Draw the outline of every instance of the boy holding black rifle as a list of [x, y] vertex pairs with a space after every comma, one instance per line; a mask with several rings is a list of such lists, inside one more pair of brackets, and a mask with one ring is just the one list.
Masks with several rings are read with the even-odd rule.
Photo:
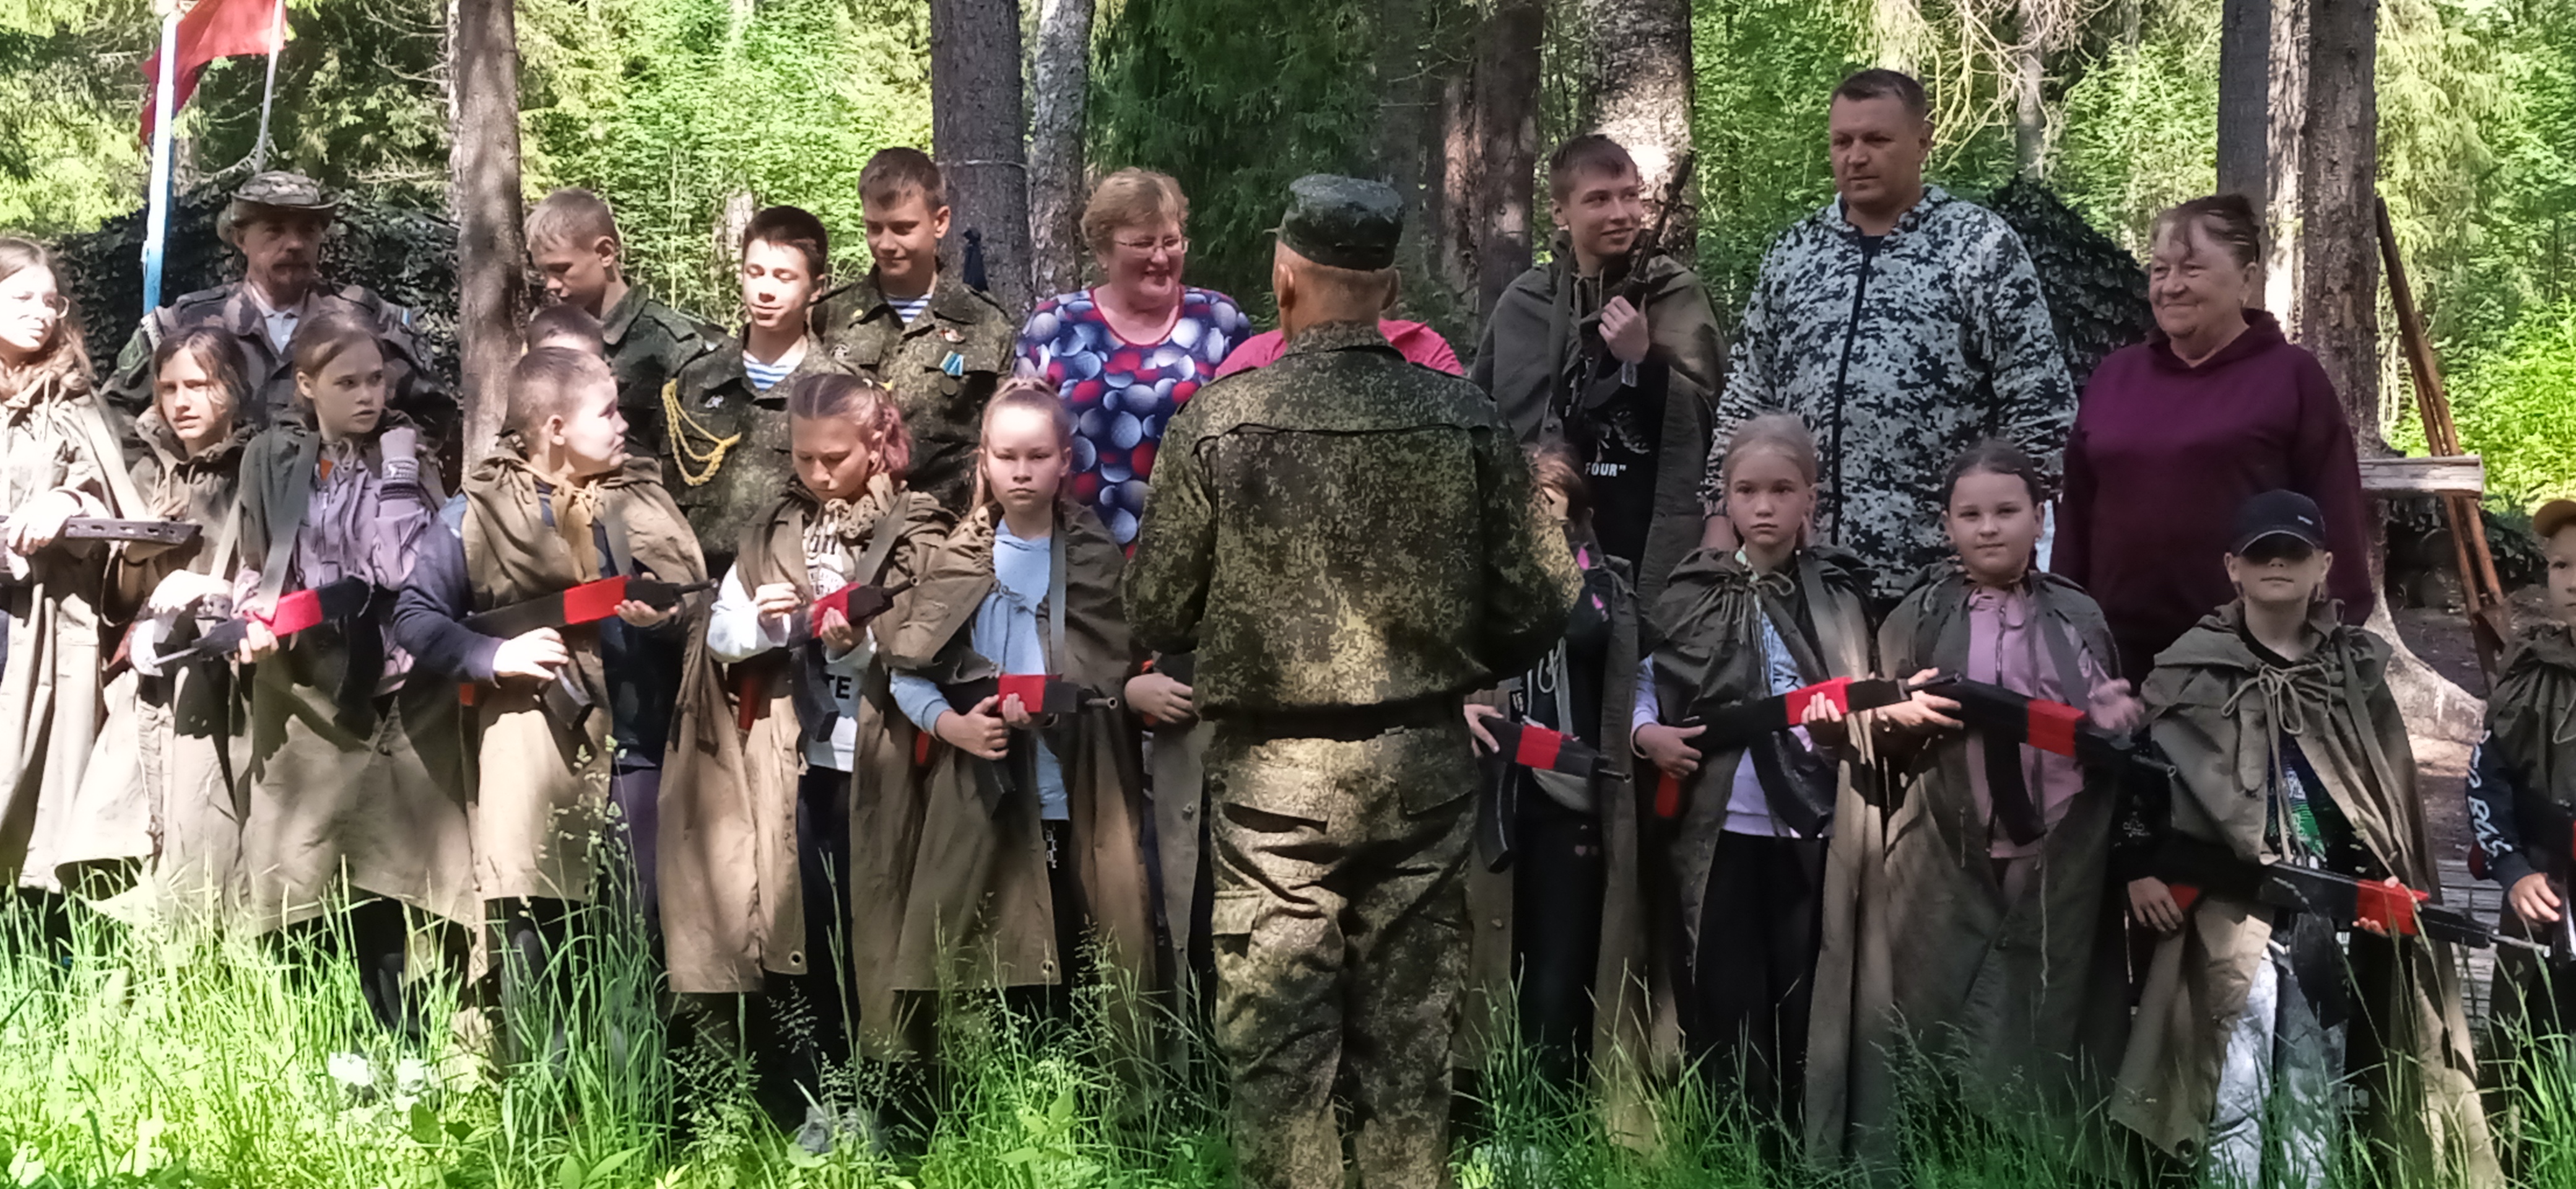
[[[2383, 1178], [2491, 1184], [2499, 1179], [2483, 1116], [2450, 947], [2414, 929], [2412, 890], [2437, 887], [2406, 730], [2386, 683], [2387, 644], [2340, 621], [2322, 589], [2331, 564], [2315, 502], [2294, 492], [2269, 491], [2246, 501], [2226, 567], [2241, 597], [2211, 614], [2161, 655], [2145, 689], [2153, 739], [2176, 769], [2169, 823], [2156, 831], [2155, 873], [2130, 883], [2131, 912], [2159, 932], [2111, 1114], [2158, 1150], [2222, 1183], [2323, 1186], [2341, 1163], [2348, 1125]], [[2322, 895], [2315, 909], [2285, 909], [2275, 897], [2243, 894], [2276, 864], [2359, 881], [2359, 911], [2343, 911]], [[2346, 1110], [2344, 1084], [2363, 1091], [2358, 1112]]]
[[[395, 615], [395, 636], [422, 669], [464, 683], [478, 752], [473, 839], [475, 889], [503, 932], [505, 1000], [517, 1016], [561, 944], [569, 905], [598, 898], [602, 868], [620, 871], [615, 897], [639, 908], [649, 931], [653, 917], [652, 817], [677, 679], [682, 620], [676, 597], [648, 601], [640, 589], [587, 587], [604, 579], [650, 579], [675, 586], [704, 583], [704, 564], [693, 535], [659, 480], [658, 459], [629, 453], [615, 376], [598, 356], [555, 346], [529, 352], [514, 368], [502, 444], [466, 478], [461, 536], [431, 532], [403, 588]], [[575, 590], [586, 587], [612, 596], [588, 611]], [[602, 836], [629, 840], [615, 852], [597, 847]], [[535, 1023], [519, 1014], [515, 1030]]]
[[2499, 931], [2546, 939], [2553, 950], [2547, 969], [2531, 957], [2498, 955], [2491, 1034], [2509, 1044], [2568, 1034], [2576, 1021], [2576, 970], [2564, 964], [2572, 958], [2568, 882], [2576, 867], [2576, 721], [2576, 570], [2576, 499], [2547, 502], [2532, 519], [2548, 560], [2546, 585], [2552, 618], [2523, 630], [2489, 699], [2487, 731], [2472, 756], [2468, 786], [2470, 816], [2484, 873], [2505, 888], [2510, 908]]

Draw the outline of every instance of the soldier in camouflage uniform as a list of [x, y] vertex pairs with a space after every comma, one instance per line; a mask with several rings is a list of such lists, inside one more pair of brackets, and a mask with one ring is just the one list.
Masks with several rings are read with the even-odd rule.
[[[1921, 84], [1891, 70], [1857, 73], [1836, 88], [1829, 115], [1838, 199], [1785, 231], [1768, 252], [1745, 311], [1717, 413], [1717, 440], [1755, 412], [1778, 407], [1799, 415], [1816, 434], [1822, 454], [1816, 540], [1857, 553], [1877, 576], [1877, 599], [1892, 605], [1910, 575], [1949, 555], [1939, 515], [1941, 480], [1949, 460], [1985, 437], [2008, 438], [2054, 474], [2077, 404], [2041, 287], [2021, 240], [2002, 219], [1920, 180], [1932, 132]], [[1714, 506], [1720, 480], [1714, 451], [1700, 495]]]
[[1162, 651], [1197, 650], [1195, 703], [1216, 728], [1206, 759], [1216, 877], [1213, 922], [1219, 976], [1218, 1037], [1232, 1071], [1237, 1158], [1248, 1186], [1337, 1189], [1345, 1183], [1332, 1101], [1337, 1070], [1349, 1066], [1360, 1178], [1370, 1188], [1438, 1185], [1446, 1179], [1450, 1046], [1466, 959], [1463, 880], [1476, 772], [1461, 696], [1538, 660], [1558, 635], [1579, 584], [1559, 523], [1541, 523], [1525, 459], [1495, 408], [1473, 385], [1403, 361], [1374, 323], [1392, 284], [1401, 200], [1380, 183], [1314, 175], [1295, 182], [1273, 269], [1288, 352], [1275, 364], [1209, 385], [1171, 423], [1125, 592], [1137, 640]]
[[241, 416], [255, 428], [264, 428], [296, 399], [294, 371], [287, 347], [297, 326], [339, 312], [375, 328], [387, 369], [386, 388], [389, 407], [408, 416], [436, 441], [451, 437], [459, 416], [456, 401], [427, 368], [427, 355], [413, 324], [413, 312], [355, 284], [332, 293], [319, 280], [317, 259], [337, 204], [311, 179], [282, 170], [256, 173], [239, 188], [218, 221], [218, 236], [244, 256], [245, 280], [183, 295], [144, 319], [120, 355], [103, 393], [125, 424], [129, 459], [144, 449], [129, 427], [154, 402], [153, 350], [164, 337], [190, 327], [209, 325], [225, 330], [238, 348], [248, 389]]
[[812, 322], [835, 368], [870, 377], [895, 395], [914, 446], [908, 487], [934, 495], [949, 511], [963, 513], [972, 495], [975, 456], [984, 406], [1009, 369], [1018, 327], [991, 296], [967, 286], [937, 255], [951, 222], [943, 176], [927, 154], [901, 147], [879, 151], [862, 171], [860, 189], [874, 266], [866, 277], [825, 295]]
[[550, 301], [573, 306], [599, 320], [605, 357], [617, 381], [619, 409], [628, 427], [628, 450], [634, 456], [662, 459], [665, 487], [676, 486], [668, 440], [665, 390], [687, 364], [711, 350], [723, 332], [677, 312], [625, 277], [622, 267], [622, 241], [609, 204], [589, 190], [556, 189], [530, 211], [524, 228], [527, 250]]

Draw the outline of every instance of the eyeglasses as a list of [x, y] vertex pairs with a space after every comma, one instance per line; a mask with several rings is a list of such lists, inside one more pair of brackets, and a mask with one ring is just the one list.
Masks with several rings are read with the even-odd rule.
[[0, 294], [0, 307], [39, 309], [58, 317], [67, 314], [69, 306], [68, 299], [60, 294], [17, 293], [13, 294]]
[[1150, 255], [1159, 250], [1175, 255], [1187, 254], [1190, 242], [1186, 237], [1174, 235], [1155, 239], [1122, 239], [1113, 241], [1119, 248], [1142, 255]]

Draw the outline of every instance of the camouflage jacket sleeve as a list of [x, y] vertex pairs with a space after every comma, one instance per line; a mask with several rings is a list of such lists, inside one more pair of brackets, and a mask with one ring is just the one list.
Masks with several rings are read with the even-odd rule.
[[1168, 433], [1142, 517], [1137, 547], [1123, 577], [1126, 608], [1134, 638], [1140, 645], [1158, 652], [1174, 653], [1194, 651], [1213, 569], [1216, 526], [1197, 430], [1199, 404], [1185, 406]]
[[1976, 258], [1976, 275], [1967, 278], [1969, 292], [1982, 296], [1967, 303], [1971, 346], [1988, 364], [1995, 403], [1995, 427], [2054, 476], [2074, 418], [2076, 399], [2040, 282], [2020, 238], [1996, 220], [1995, 236]]
[[98, 389], [102, 401], [129, 423], [151, 407], [153, 380], [151, 358], [155, 350], [151, 322], [163, 317], [158, 310], [138, 325], [117, 357], [113, 369]]
[[1566, 542], [1563, 524], [1543, 514], [1524, 454], [1500, 427], [1479, 434], [1477, 449], [1485, 533], [1484, 620], [1479, 659], [1493, 675], [1521, 673], [1544, 657], [1563, 633], [1566, 618], [1581, 590], [1582, 580]]

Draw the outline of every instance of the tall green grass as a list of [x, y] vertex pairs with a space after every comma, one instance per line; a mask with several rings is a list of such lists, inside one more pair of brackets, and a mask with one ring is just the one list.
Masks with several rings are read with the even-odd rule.
[[[501, 1007], [455, 978], [418, 983], [421, 1037], [401, 1040], [375, 1027], [348, 965], [325, 958], [326, 936], [285, 944], [129, 928], [77, 910], [54, 922], [26, 901], [0, 903], [0, 1187], [237, 1186], [265, 1189], [800, 1189], [804, 1187], [1210, 1189], [1233, 1184], [1224, 1094], [1202, 1035], [1174, 1041], [1192, 1061], [1147, 1060], [1100, 1020], [1111, 992], [1092, 987], [1070, 1021], [1032, 1021], [987, 1000], [954, 1003], [940, 1025], [947, 1069], [932, 1092], [935, 1126], [884, 1147], [849, 1141], [816, 1156], [774, 1127], [752, 1098], [750, 1072], [719, 1018], [674, 1030], [640, 933], [601, 914], [576, 926], [564, 956], [572, 977]], [[1794, 1148], [1788, 1137], [1687, 1080], [1642, 1102], [1658, 1143], [1620, 1143], [1605, 1127], [1597, 1098], [1547, 1085], [1528, 1054], [1505, 1048], [1475, 1081], [1472, 1123], [1457, 1136], [1453, 1170], [1462, 1189], [1768, 1189], [1817, 1183], [1800, 1168], [1765, 1156]], [[2023, 1189], [2095, 1183], [2049, 1163], [2010, 1129], [1935, 1111], [1909, 1121], [1907, 1183], [1944, 1189]], [[2576, 1063], [2561, 1051], [2537, 1058], [2509, 1116], [2521, 1139], [2520, 1185], [2576, 1185]], [[855, 1063], [831, 1080], [835, 1095], [883, 1106], [883, 1072]], [[354, 1086], [352, 1054], [364, 1056], [374, 1084]]]

